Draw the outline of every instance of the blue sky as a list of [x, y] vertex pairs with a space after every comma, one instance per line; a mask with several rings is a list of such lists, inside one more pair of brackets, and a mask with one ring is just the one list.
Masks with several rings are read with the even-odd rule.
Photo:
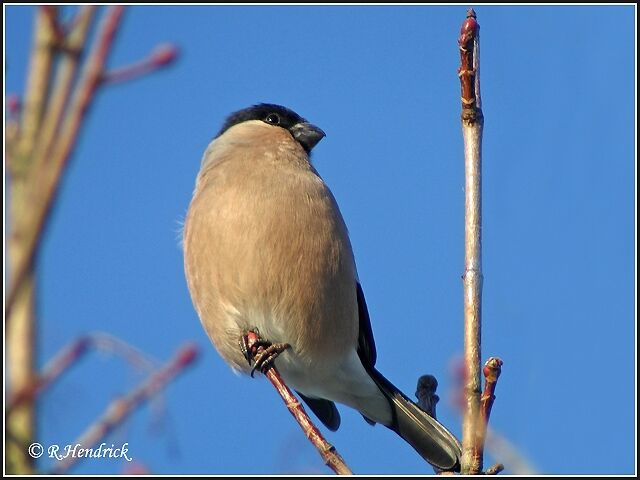
[[[379, 369], [410, 396], [420, 375], [432, 372], [440, 380], [439, 418], [459, 436], [461, 419], [448, 400], [453, 381], [450, 367], [462, 352], [463, 168], [459, 97], [457, 36], [467, 8], [463, 6], [276, 6], [130, 6], [108, 65], [115, 67], [138, 60], [161, 42], [175, 42], [182, 52], [179, 61], [169, 69], [138, 80], [104, 89], [92, 108], [73, 159], [41, 255], [38, 346], [41, 364], [81, 333], [100, 331], [114, 335], [161, 361], [169, 358], [182, 343], [195, 340], [203, 352], [199, 362], [107, 440], [112, 443], [128, 442], [133, 458], [155, 473], [328, 473], [268, 383], [234, 376], [210, 344], [193, 310], [184, 278], [179, 232], [204, 150], [230, 112], [261, 101], [284, 104], [324, 129], [327, 136], [314, 151], [314, 164], [336, 196], [350, 233], [377, 343]], [[490, 424], [540, 472], [558, 474], [635, 472], [635, 171], [634, 6], [479, 6], [484, 132], [483, 246], [484, 288], [483, 358], [496, 354], [505, 361]], [[145, 376], [121, 359], [92, 354], [41, 397], [38, 440], [46, 445], [71, 443], [112, 398], [126, 392]], [[341, 430], [326, 435], [357, 474], [430, 473], [430, 468], [390, 430], [367, 425], [357, 413], [344, 407]], [[9, 5], [5, 11], [6, 92], [22, 93], [34, 9]], [[73, 473], [119, 473], [128, 466], [122, 461], [96, 459], [83, 462]]]

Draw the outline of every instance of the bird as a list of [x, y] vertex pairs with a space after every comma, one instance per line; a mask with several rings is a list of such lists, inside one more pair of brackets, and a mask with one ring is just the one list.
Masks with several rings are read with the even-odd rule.
[[260, 338], [280, 348], [270, 358], [287, 385], [294, 389], [325, 426], [332, 431], [338, 430], [341, 420], [335, 402], [357, 409], [369, 424], [379, 423], [396, 432], [435, 468], [444, 471], [460, 471], [461, 444], [449, 430], [414, 403], [375, 368], [377, 353], [369, 314], [357, 272], [353, 251], [346, 225], [334, 196], [310, 160], [311, 151], [325, 136], [325, 132], [290, 109], [277, 104], [261, 103], [237, 111], [227, 117], [218, 133], [205, 150], [184, 223], [183, 244], [185, 275], [193, 305], [208, 336], [223, 359], [238, 373], [254, 374], [246, 348], [246, 332], [258, 332]]

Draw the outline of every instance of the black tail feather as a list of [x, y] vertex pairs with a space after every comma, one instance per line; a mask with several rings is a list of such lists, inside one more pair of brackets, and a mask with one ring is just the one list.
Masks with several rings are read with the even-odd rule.
[[454, 435], [435, 419], [430, 416], [407, 397], [373, 367], [368, 369], [376, 384], [388, 399], [393, 413], [393, 423], [389, 427], [399, 435], [417, 451], [425, 460], [438, 469], [445, 471], [460, 471], [461, 445]]

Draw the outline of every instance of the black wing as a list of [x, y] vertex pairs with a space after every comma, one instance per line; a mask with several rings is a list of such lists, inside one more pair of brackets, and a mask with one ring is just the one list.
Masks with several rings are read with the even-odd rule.
[[[359, 315], [359, 329], [358, 348], [357, 352], [362, 363], [368, 371], [374, 367], [377, 357], [376, 349], [368, 311], [363, 291], [360, 283], [357, 283], [357, 296]], [[375, 422], [363, 415], [363, 418], [371, 425], [375, 425]]]
[[357, 296], [359, 316], [359, 323], [358, 354], [363, 364], [367, 369], [375, 365], [377, 357], [376, 349], [368, 311], [363, 291], [359, 281], [357, 284]]
[[336, 407], [334, 402], [324, 399], [320, 399], [310, 398], [305, 396], [299, 392], [297, 392], [307, 405], [329, 430], [335, 431], [339, 428], [341, 420], [340, 415]]

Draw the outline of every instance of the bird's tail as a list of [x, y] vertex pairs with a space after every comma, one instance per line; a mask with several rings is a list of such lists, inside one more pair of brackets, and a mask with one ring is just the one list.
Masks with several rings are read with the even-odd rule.
[[393, 420], [389, 428], [393, 430], [415, 449], [425, 460], [438, 469], [446, 471], [460, 471], [461, 447], [459, 441], [441, 424], [408, 398], [381, 374], [374, 368], [370, 368], [369, 372], [372, 378], [388, 400], [391, 406]]

